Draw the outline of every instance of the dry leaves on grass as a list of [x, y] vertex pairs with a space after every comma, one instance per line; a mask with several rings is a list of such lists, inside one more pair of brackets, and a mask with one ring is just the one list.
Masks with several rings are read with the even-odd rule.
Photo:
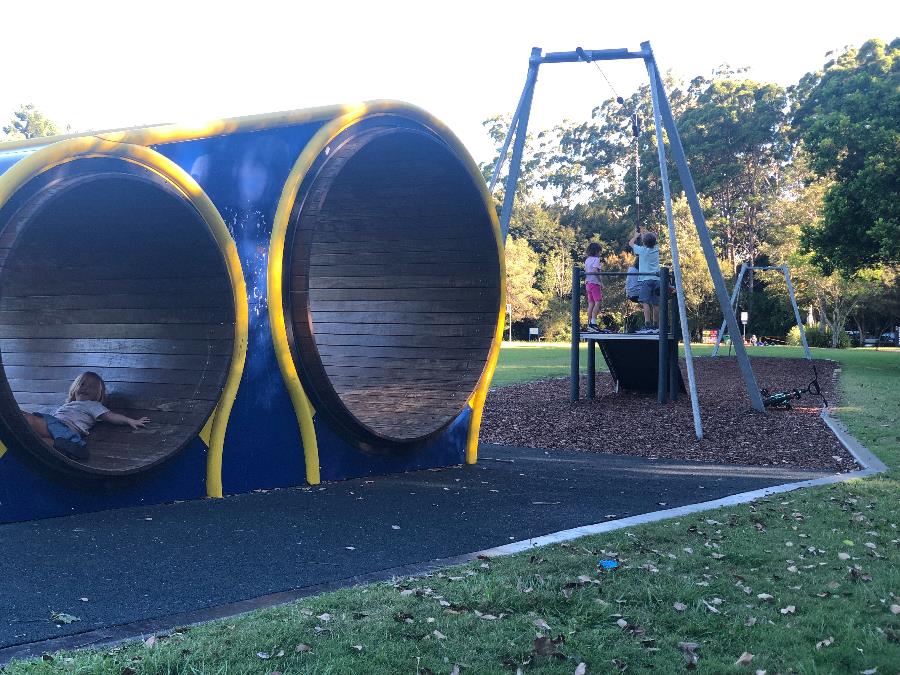
[[829, 637], [815, 644], [815, 648], [818, 650], [830, 646], [834, 641], [834, 637]]
[[535, 655], [552, 657], [562, 659], [567, 658], [557, 649], [565, 642], [565, 638], [562, 634], [556, 638], [544, 637], [538, 637], [533, 640], [533, 651]]
[[701, 646], [697, 643], [685, 642], [681, 642], [677, 644], [681, 651], [686, 662], [686, 667], [690, 670], [696, 669], [699, 662], [699, 655], [697, 652]]
[[753, 660], [754, 654], [744, 651], [734, 664], [737, 666], [749, 666]]

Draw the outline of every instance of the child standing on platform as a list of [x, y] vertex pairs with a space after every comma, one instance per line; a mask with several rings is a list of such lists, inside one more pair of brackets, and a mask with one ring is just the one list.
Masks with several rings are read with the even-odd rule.
[[596, 323], [596, 318], [599, 314], [602, 298], [602, 280], [598, 273], [602, 271], [602, 266], [599, 259], [600, 247], [599, 243], [591, 242], [586, 249], [585, 270], [585, 284], [588, 307], [588, 323], [586, 332], [601, 332]]
[[660, 289], [658, 274], [660, 268], [656, 234], [649, 232], [642, 232], [639, 227], [629, 243], [634, 253], [638, 256], [639, 287], [639, 299], [642, 305], [645, 321], [645, 327], [638, 333], [657, 333], [659, 329], [658, 323], [659, 319]]

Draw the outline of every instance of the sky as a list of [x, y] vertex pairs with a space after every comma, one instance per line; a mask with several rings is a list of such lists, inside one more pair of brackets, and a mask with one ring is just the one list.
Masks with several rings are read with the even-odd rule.
[[[686, 77], [709, 74], [720, 64], [751, 67], [748, 77], [788, 85], [825, 64], [827, 52], [877, 37], [889, 41], [900, 34], [900, 2], [779, 0], [668, 2], [491, 0], [443, 2], [384, 0], [329, 2], [162, 0], [153, 1], [44, 0], [40, 15], [27, 11], [6, 14], [0, 48], [0, 122], [24, 103], [32, 103], [55, 121], [79, 131], [172, 122], [200, 122], [227, 117], [381, 98], [401, 99], [424, 108], [447, 124], [462, 140], [477, 161], [489, 160], [493, 149], [480, 122], [496, 114], [511, 114], [519, 99], [532, 46], [547, 52], [626, 47], [637, 50], [643, 40], [651, 41], [659, 68]], [[563, 120], [588, 120], [592, 109], [611, 95], [610, 87], [592, 64], [553, 64], [541, 68], [529, 130], [539, 131]], [[646, 72], [640, 60], [600, 64], [616, 91], [625, 96], [646, 80]]]

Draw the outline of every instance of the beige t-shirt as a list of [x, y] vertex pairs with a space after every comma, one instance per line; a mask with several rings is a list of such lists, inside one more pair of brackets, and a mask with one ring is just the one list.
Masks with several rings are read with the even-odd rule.
[[96, 422], [97, 418], [110, 410], [98, 401], [72, 401], [66, 403], [58, 408], [54, 414], [55, 417], [83, 435], [87, 435]]

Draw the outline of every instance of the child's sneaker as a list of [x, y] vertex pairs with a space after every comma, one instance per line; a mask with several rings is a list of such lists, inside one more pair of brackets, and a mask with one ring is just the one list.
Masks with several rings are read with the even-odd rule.
[[53, 447], [67, 456], [73, 459], [81, 461], [86, 461], [89, 457], [89, 452], [87, 446], [64, 438], [58, 438], [54, 440]]

